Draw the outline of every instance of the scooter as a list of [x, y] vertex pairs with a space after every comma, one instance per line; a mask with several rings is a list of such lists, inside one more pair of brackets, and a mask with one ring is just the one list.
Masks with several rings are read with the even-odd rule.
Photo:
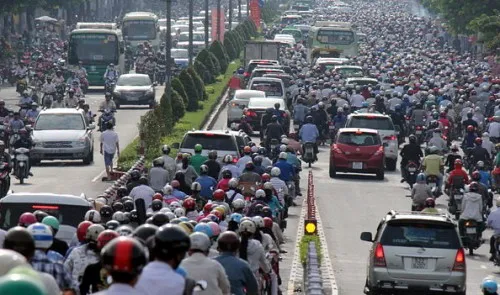
[[103, 113], [102, 114], [100, 118], [99, 127], [99, 131], [103, 132], [104, 131], [108, 128], [106, 126], [108, 122], [112, 122], [113, 125], [115, 125], [115, 123], [114, 110], [104, 109], [106, 110], [100, 110], [98, 111]]
[[442, 194], [437, 186], [438, 181], [438, 177], [434, 175], [428, 175], [426, 179], [427, 183], [427, 184], [431, 190], [434, 197], [437, 198]]
[[10, 188], [10, 174], [9, 163], [3, 162], [4, 163], [0, 163], [0, 198], [1, 198], [5, 197], [7, 193]]
[[406, 172], [406, 182], [409, 184], [410, 188], [413, 188], [413, 186], [416, 182], [416, 180], [418, 172], [418, 167], [416, 163], [412, 161], [409, 161], [405, 168]]
[[277, 139], [273, 138], [270, 142], [270, 149], [269, 153], [270, 159], [274, 161], [277, 157], [279, 153], [278, 146], [279, 148], [279, 142]]
[[19, 148], [14, 150], [15, 164], [15, 176], [19, 179], [20, 183], [20, 184], [24, 184], [24, 179], [28, 178], [29, 176], [29, 154], [30, 150], [26, 148]]
[[462, 238], [462, 243], [464, 247], [465, 248], [469, 250], [469, 255], [473, 255], [474, 250], [478, 249], [481, 246], [482, 242], [481, 238], [481, 234], [479, 231], [478, 225], [477, 221], [473, 220], [466, 220], [464, 226], [464, 236], [460, 237]]
[[17, 92], [21, 95], [27, 88], [27, 84], [26, 75], [19, 75], [15, 78], [17, 78], [16, 85], [16, 92]]
[[312, 142], [305, 142], [304, 145], [303, 150], [304, 148], [304, 155], [302, 156], [302, 160], [307, 163], [308, 163], [308, 167], [311, 167], [311, 164], [316, 161], [316, 157], [314, 149], [314, 143]]
[[450, 201], [448, 205], [448, 211], [452, 214], [454, 214], [456, 219], [458, 220], [462, 212], [462, 201], [464, 196], [464, 192], [463, 189], [452, 189], [452, 194], [450, 198]]
[[105, 84], [105, 93], [112, 93], [114, 90], [116, 83], [116, 81], [111, 79], [106, 79]]

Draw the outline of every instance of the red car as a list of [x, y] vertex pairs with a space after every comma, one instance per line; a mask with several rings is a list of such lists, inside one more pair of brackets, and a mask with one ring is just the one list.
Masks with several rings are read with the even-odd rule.
[[370, 129], [348, 128], [343, 128], [338, 131], [335, 142], [331, 145], [329, 174], [331, 178], [335, 177], [337, 172], [370, 173], [376, 174], [378, 179], [384, 180], [384, 149], [383, 144], [377, 130]]

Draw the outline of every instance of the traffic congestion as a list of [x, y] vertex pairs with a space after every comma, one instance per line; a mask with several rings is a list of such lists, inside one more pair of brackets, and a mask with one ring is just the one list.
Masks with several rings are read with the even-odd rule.
[[[112, 199], [103, 194], [113, 177], [115, 158], [134, 138], [141, 115], [156, 106], [167, 79], [163, 19], [151, 12], [126, 12], [118, 22], [78, 22], [66, 38], [44, 27], [44, 35], [2, 64], [0, 94], [0, 147], [3, 152], [0, 167], [0, 294], [276, 294], [290, 293], [288, 282], [295, 274], [291, 268], [293, 256], [299, 255], [296, 244], [298, 221], [307, 185], [305, 171], [313, 171], [317, 205], [326, 241], [322, 248], [332, 259], [331, 264], [340, 294], [388, 294], [473, 293], [497, 294], [500, 259], [500, 122], [500, 78], [489, 63], [450, 38], [444, 26], [416, 1], [318, 1], [298, 0], [284, 6], [274, 23], [261, 24], [263, 37], [245, 42], [241, 66], [234, 74], [224, 103], [208, 130], [188, 130], [181, 142], [166, 144], [146, 169], [136, 169]], [[196, 20], [196, 50], [186, 50], [186, 17], [176, 12], [172, 27], [173, 75], [186, 66], [190, 51], [195, 54], [205, 46], [204, 16]]]

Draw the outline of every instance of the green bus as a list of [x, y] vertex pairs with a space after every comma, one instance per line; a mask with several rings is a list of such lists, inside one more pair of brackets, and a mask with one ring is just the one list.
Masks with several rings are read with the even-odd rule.
[[308, 56], [311, 63], [314, 58], [323, 57], [351, 57], [359, 55], [359, 42], [355, 27], [349, 23], [324, 21], [317, 21], [310, 29], [308, 37], [308, 46], [309, 52]]
[[290, 26], [283, 28], [280, 33], [281, 34], [289, 34], [293, 36], [296, 42], [299, 42], [303, 40], [303, 35], [301, 30], [293, 26]]
[[107, 66], [111, 63], [115, 64], [116, 68], [121, 74], [125, 73], [124, 43], [120, 32], [116, 30], [100, 29], [76, 29], [70, 32], [68, 54], [68, 62], [70, 69], [74, 69], [81, 61], [88, 74], [88, 81], [90, 86], [105, 86], [104, 76]]

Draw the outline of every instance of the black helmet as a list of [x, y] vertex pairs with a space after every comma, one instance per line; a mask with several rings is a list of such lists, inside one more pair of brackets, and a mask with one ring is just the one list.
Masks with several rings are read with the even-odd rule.
[[261, 166], [263, 159], [260, 155], [257, 156], [253, 158], [253, 163], [257, 166]]
[[163, 201], [156, 199], [157, 200], [153, 200], [151, 205], [151, 209], [155, 212], [156, 212], [162, 209], [163, 207]]
[[245, 169], [249, 171], [253, 171], [255, 167], [254, 163], [252, 162], [247, 162], [245, 165]]
[[20, 226], [16, 226], [8, 230], [5, 236], [3, 248], [15, 251], [21, 254], [26, 257], [30, 257], [34, 255], [35, 249], [35, 242], [32, 236], [29, 231], [25, 228]]
[[99, 212], [102, 218], [111, 218], [114, 212], [112, 208], [108, 205], [104, 205], [100, 210]]
[[130, 222], [134, 222], [135, 223], [139, 222], [139, 219], [137, 210], [133, 209], [135, 210], [130, 211], [130, 217], [129, 215]]
[[114, 212], [121, 211], [125, 210], [124, 209], [124, 207], [123, 203], [119, 202], [115, 202], [112, 204], [112, 208]]
[[310, 116], [307, 116], [305, 120], [306, 120], [306, 123], [313, 123], [313, 117], [309, 115]]
[[232, 172], [230, 170], [226, 169], [227, 170], [223, 170], [222, 174], [222, 178], [226, 179], [231, 178], [232, 178]]
[[258, 153], [261, 155], [265, 155], [263, 156], [267, 155], [267, 149], [265, 147], [261, 147], [258, 149]]
[[42, 222], [42, 221], [45, 217], [49, 216], [46, 212], [39, 210], [34, 211], [33, 213], [35, 216], [38, 222]]
[[114, 220], [112, 220], [108, 221], [105, 225], [106, 229], [115, 230], [120, 226], [120, 223], [118, 221]]
[[128, 194], [128, 191], [126, 187], [124, 186], [122, 186], [118, 188], [116, 194], [118, 199], [120, 199], [124, 197]]
[[124, 209], [127, 212], [132, 212], [130, 211], [134, 210], [134, 203], [135, 202], [128, 200], [123, 203]]
[[182, 228], [177, 225], [168, 224], [161, 226], [155, 235], [154, 252], [156, 257], [161, 258], [167, 258], [172, 257], [175, 255], [185, 253], [189, 249], [190, 245], [190, 238]]
[[[135, 276], [139, 275], [148, 261], [147, 255], [144, 247], [140, 242], [133, 238], [123, 236], [114, 239], [107, 244], [101, 251], [102, 265], [112, 276], [115, 273], [121, 273]], [[120, 257], [120, 260], [115, 258]]]
[[417, 139], [415, 135], [411, 134], [409, 137], [409, 142], [415, 144], [417, 141]]
[[136, 228], [134, 232], [133, 233], [133, 237], [140, 239], [144, 242], [146, 242], [150, 237], [155, 235], [158, 230], [158, 227], [154, 225], [150, 224], [143, 224]]
[[479, 190], [479, 186], [477, 182], [473, 181], [475, 182], [471, 182], [469, 186], [469, 191], [472, 192], [477, 192]]
[[273, 115], [271, 119], [272, 122], [277, 122], [278, 121], [278, 117], [275, 115]]
[[217, 156], [217, 151], [213, 150], [211, 150], [208, 154], [208, 158], [214, 160], [216, 160], [218, 155]]
[[130, 176], [131, 180], [136, 181], [138, 181], [140, 179], [141, 175], [141, 173], [137, 170], [133, 170], [130, 174]]
[[159, 212], [155, 214], [154, 214], [152, 218], [152, 224], [157, 226], [159, 227], [164, 225], [168, 223], [169, 222], [169, 218], [165, 213]]

